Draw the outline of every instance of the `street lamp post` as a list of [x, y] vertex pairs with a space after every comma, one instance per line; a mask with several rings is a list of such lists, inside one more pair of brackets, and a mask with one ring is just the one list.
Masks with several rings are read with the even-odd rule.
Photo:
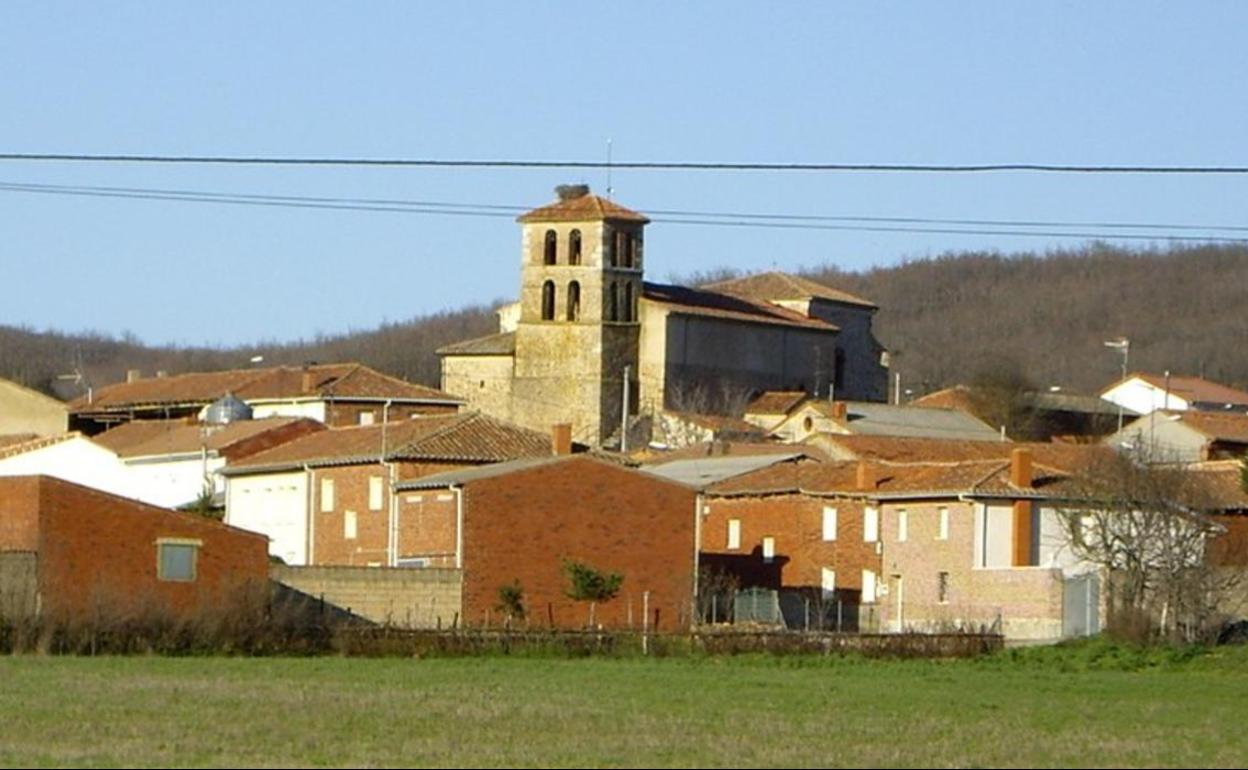
[[[1122, 381], [1126, 381], [1130, 344], [1129, 339], [1124, 336], [1116, 340], [1106, 341], [1103, 344], [1107, 347], [1118, 350], [1122, 355]], [[1124, 408], [1120, 399], [1118, 402], [1118, 419], [1117, 429], [1120, 433], [1123, 426]]]

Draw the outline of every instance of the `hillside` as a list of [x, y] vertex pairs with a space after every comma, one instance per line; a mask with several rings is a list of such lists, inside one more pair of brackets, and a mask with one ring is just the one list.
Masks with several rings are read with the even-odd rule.
[[[1115, 379], [1122, 359], [1102, 342], [1124, 335], [1131, 339], [1131, 368], [1200, 375], [1242, 387], [1248, 386], [1248, 246], [1206, 246], [1140, 251], [1094, 245], [1074, 250], [1022, 254], [958, 253], [857, 273], [843, 272], [831, 266], [811, 269], [807, 276], [870, 298], [880, 306], [876, 334], [894, 353], [895, 369], [902, 374], [903, 387], [919, 393], [984, 376], [1023, 378], [1035, 385], [1092, 391]], [[0, 375], [49, 392], [55, 387], [68, 396], [56, 377], [80, 369], [95, 386], [122, 379], [126, 369], [185, 371], [247, 366], [250, 356], [263, 353], [266, 364], [356, 360], [413, 381], [438, 385], [437, 346], [488, 333], [496, 329], [496, 318], [488, 307], [480, 306], [388, 324], [374, 330], [287, 343], [270, 343], [234, 349], [151, 347], [131, 338], [49, 332], [0, 326]]]

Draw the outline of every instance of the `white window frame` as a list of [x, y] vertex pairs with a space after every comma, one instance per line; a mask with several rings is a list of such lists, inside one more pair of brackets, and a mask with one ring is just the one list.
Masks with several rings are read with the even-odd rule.
[[836, 573], [834, 569], [825, 567], [821, 569], [821, 583], [822, 595], [825, 600], [831, 598], [835, 595], [836, 585]]
[[836, 507], [826, 506], [822, 508], [822, 540], [826, 542], [836, 541], [837, 537], [838, 517], [838, 512]]
[[938, 530], [936, 539], [944, 541], [949, 539], [949, 507], [943, 506], [938, 509]]
[[908, 511], [905, 509], [899, 509], [897, 512], [897, 521], [898, 525], [897, 534], [897, 542], [907, 542], [908, 538]]
[[358, 412], [358, 426], [373, 426], [376, 422], [376, 413], [372, 410]]
[[354, 540], [358, 539], [358, 517], [356, 512], [352, 510], [344, 510], [343, 527], [343, 536], [345, 540]]
[[384, 509], [384, 479], [380, 476], [369, 476], [369, 509], [372, 511], [380, 511]]
[[727, 550], [739, 550], [741, 546], [741, 519], [729, 519], [727, 523]]
[[873, 543], [879, 541], [879, 509], [872, 506], [866, 506], [863, 511], [863, 541]]
[[[195, 582], [198, 578], [198, 556], [203, 543], [198, 539], [176, 538], [158, 538], [156, 541], [157, 579], [162, 582]], [[163, 550], [168, 547], [185, 547], [191, 549], [190, 570], [190, 577], [171, 577], [166, 574], [164, 568]]]
[[876, 602], [877, 584], [877, 576], [875, 572], [871, 570], [864, 569], [862, 572], [862, 580], [861, 603], [866, 604], [872, 604]]
[[769, 563], [773, 561], [775, 557], [775, 538], [771, 536], [762, 537], [761, 545], [763, 560]]
[[335, 487], [333, 478], [322, 478], [320, 488], [320, 512], [327, 513], [333, 512], [335, 503]]

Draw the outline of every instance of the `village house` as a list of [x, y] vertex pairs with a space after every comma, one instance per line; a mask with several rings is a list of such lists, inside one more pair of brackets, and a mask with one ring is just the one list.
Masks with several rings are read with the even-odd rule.
[[[1091, 443], [1116, 430], [1120, 407], [1095, 395], [1086, 395], [1054, 389], [1047, 391], [1028, 391], [1017, 394], [1013, 408], [1023, 413], [1021, 419], [1029, 440], [1040, 441], [1063, 441], [1075, 443]], [[955, 385], [916, 398], [909, 402], [909, 406], [961, 410], [987, 423], [991, 419], [989, 406], [977, 392], [965, 385]], [[1130, 408], [1121, 408], [1124, 418], [1133, 419], [1139, 414]]]
[[264, 537], [194, 515], [178, 513], [45, 476], [0, 478], [0, 617], [12, 619], [38, 617], [56, 622], [77, 620], [106, 621], [110, 619], [159, 614], [185, 615], [226, 610], [234, 603], [267, 589], [267, 545]]
[[1146, 415], [1155, 410], [1229, 412], [1248, 413], [1248, 393], [1225, 385], [1194, 376], [1172, 376], [1133, 372], [1124, 379], [1105, 388], [1099, 396], [1105, 400], [1141, 415]]
[[586, 454], [520, 460], [438, 474], [395, 484], [399, 519], [397, 548], [402, 563], [431, 570], [454, 569], [462, 574], [462, 600], [458, 615], [466, 624], [503, 623], [505, 610], [500, 608], [500, 588], [515, 586], [521, 590], [525, 620], [534, 626], [584, 628], [590, 621], [589, 603], [569, 598], [568, 562], [580, 563], [604, 574], [618, 573], [623, 579], [616, 597], [593, 608], [594, 626], [674, 631], [692, 624], [698, 542], [695, 489]]
[[310, 418], [331, 426], [362, 425], [403, 420], [415, 415], [455, 413], [463, 401], [435, 389], [394, 378], [357, 363], [344, 363], [219, 371], [143, 377], [137, 370], [129, 371], [126, 382], [93, 389], [70, 404], [70, 426], [91, 436], [120, 423], [141, 419], [182, 419], [198, 423], [212, 404], [228, 396], [246, 403], [255, 418], [277, 416]]
[[403, 421], [363, 426], [330, 428], [249, 456], [222, 469], [226, 479], [225, 522], [269, 536], [271, 553], [289, 565], [400, 566], [395, 535], [399, 511], [391, 489], [397, 482], [448, 470], [525, 458], [551, 456], [552, 435], [528, 430], [479, 413], [415, 416]]
[[60, 401], [6, 379], [0, 378], [0, 441], [11, 443], [17, 440], [56, 435], [66, 431], [68, 424], [68, 407]]
[[[694, 289], [643, 282], [645, 216], [576, 186], [560, 188], [560, 201], [519, 216], [522, 229], [520, 302], [500, 309], [500, 333], [442, 348], [442, 388], [464, 397], [473, 408], [535, 428], [571, 420], [574, 439], [589, 446], [618, 445], [634, 423], [651, 421], [664, 410], [704, 413], [724, 409], [758, 391], [783, 388], [815, 393], [831, 387], [850, 398], [882, 399], [888, 384], [883, 351], [869, 330], [876, 307], [868, 301], [779, 273]], [[626, 401], [630, 428], [621, 431]]]
[[[1001, 441], [999, 432], [972, 415], [957, 409], [923, 408], [882, 403], [835, 401], [807, 399], [792, 408], [770, 431], [769, 435], [779, 440], [790, 443], [804, 442], [822, 434], [851, 435], [866, 435], [974, 441]], [[757, 424], [770, 420], [771, 415], [747, 413], [746, 419]]]
[[1210, 460], [1237, 459], [1248, 456], [1248, 414], [1236, 412], [1218, 412], [1154, 410], [1147, 415], [1134, 420], [1121, 431], [1106, 438], [1105, 443], [1117, 450], [1150, 462], [1191, 463]]

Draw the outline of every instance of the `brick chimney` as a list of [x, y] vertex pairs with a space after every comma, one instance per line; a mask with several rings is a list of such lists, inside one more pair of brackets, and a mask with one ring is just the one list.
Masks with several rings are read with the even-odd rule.
[[847, 403], [843, 401], [834, 401], [832, 405], [832, 418], [839, 420], [843, 420], [847, 419]]
[[137, 369], [128, 369], [126, 373], [126, 383], [133, 383], [142, 379], [141, 370]]
[[1014, 448], [1011, 453], [1010, 474], [1009, 478], [1011, 485], [1022, 488], [1030, 488], [1033, 482], [1032, 465], [1032, 451], [1028, 448]]
[[856, 480], [856, 485], [859, 490], [864, 491], [876, 491], [877, 482], [876, 469], [864, 460], [860, 460], [857, 465]]
[[314, 389], [314, 376], [309, 366], [305, 365], [302, 370], [301, 387], [301, 392], [306, 394], [312, 392]]
[[560, 423], [552, 425], [552, 448], [553, 454], [559, 456], [572, 454], [572, 425], [569, 423]]

